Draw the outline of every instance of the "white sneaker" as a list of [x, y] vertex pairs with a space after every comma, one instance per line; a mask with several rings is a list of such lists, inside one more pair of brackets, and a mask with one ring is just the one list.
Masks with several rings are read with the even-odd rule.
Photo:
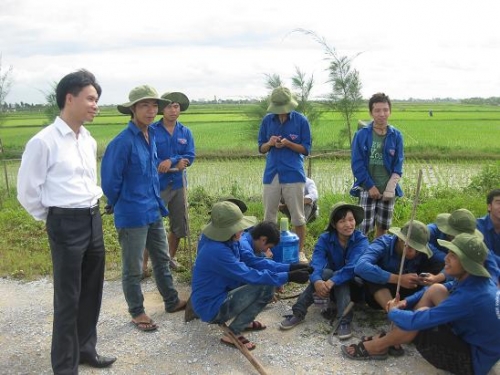
[[308, 263], [308, 260], [304, 252], [299, 252], [299, 262], [302, 263]]

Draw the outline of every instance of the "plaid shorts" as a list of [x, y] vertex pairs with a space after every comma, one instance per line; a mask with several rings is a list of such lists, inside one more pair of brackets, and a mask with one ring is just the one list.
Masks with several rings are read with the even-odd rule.
[[360, 225], [360, 229], [365, 235], [374, 229], [376, 223], [378, 228], [385, 230], [389, 229], [392, 223], [392, 221], [394, 210], [395, 199], [391, 199], [387, 201], [380, 199], [373, 199], [369, 197], [369, 192], [366, 190], [360, 191], [359, 204], [365, 211], [365, 218]]

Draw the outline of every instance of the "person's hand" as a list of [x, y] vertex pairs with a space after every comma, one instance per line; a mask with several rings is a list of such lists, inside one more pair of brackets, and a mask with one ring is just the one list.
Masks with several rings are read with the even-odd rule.
[[167, 173], [170, 168], [171, 168], [172, 164], [170, 159], [166, 159], [159, 164], [158, 168], [158, 172], [161, 173]]
[[406, 309], [407, 303], [407, 301], [406, 300], [400, 301], [398, 297], [388, 301], [386, 307], [386, 312], [388, 312], [393, 309], [395, 308], [400, 309]]
[[376, 186], [374, 186], [368, 190], [369, 197], [372, 199], [378, 199], [382, 198], [382, 194], [380, 194], [380, 192]]
[[414, 289], [418, 286], [420, 281], [419, 276], [415, 273], [407, 273], [409, 274], [405, 274], [401, 275], [400, 281], [400, 285], [405, 288], [408, 289]]
[[180, 169], [178, 170], [180, 171], [186, 169], [189, 165], [189, 160], [184, 158], [183, 158], [177, 163], [176, 168]]
[[104, 214], [106, 214], [110, 215], [114, 213], [114, 209], [112, 205], [108, 204], [104, 207]]
[[420, 273], [422, 274], [419, 275], [420, 285], [428, 286], [436, 283], [440, 283], [446, 280], [446, 279], [445, 275], [441, 273], [437, 275], [429, 274], [431, 273], [425, 274]]
[[268, 142], [268, 145], [271, 147], [276, 146], [276, 144], [281, 142], [281, 137], [279, 136], [273, 136], [275, 135], [271, 136]]
[[322, 298], [327, 298], [330, 294], [331, 288], [328, 283], [322, 280], [319, 280], [314, 283], [314, 286], [316, 294]]
[[290, 265], [289, 271], [293, 271], [303, 269], [307, 270], [310, 274], [311, 272], [312, 274], [313, 268], [311, 267], [306, 263], [294, 263]]
[[304, 269], [300, 269], [298, 270], [288, 272], [288, 281], [291, 282], [302, 283], [306, 283], [309, 279], [309, 272]]
[[383, 200], [386, 201], [393, 199], [395, 196], [395, 192], [396, 186], [399, 181], [401, 177], [396, 173], [393, 173], [387, 184], [384, 192], [383, 193]]
[[304, 205], [311, 205], [312, 203], [312, 199], [310, 198], [304, 198]]

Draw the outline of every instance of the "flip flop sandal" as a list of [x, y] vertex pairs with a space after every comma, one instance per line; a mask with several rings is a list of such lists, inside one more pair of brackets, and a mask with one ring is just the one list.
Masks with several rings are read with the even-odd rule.
[[132, 325], [133, 323], [137, 329], [144, 332], [149, 332], [154, 331], [158, 329], [158, 327], [154, 321], [152, 320], [148, 321], [138, 321], [140, 322], [131, 321]]
[[244, 331], [259, 331], [263, 330], [267, 328], [267, 326], [263, 325], [261, 322], [257, 321], [253, 321], [249, 324], [251, 325], [246, 327], [245, 326]]
[[[246, 338], [242, 335], [241, 334], [238, 338], [239, 342], [244, 346], [250, 351], [255, 349], [257, 345], [251, 342]], [[231, 341], [226, 341], [222, 339], [221, 337], [220, 342], [225, 345], [233, 348], [238, 349], [238, 347]], [[249, 347], [246, 345], [250, 343], [252, 345]]]
[[[400, 345], [399, 348], [395, 346], [390, 346], [388, 350], [388, 354], [391, 356], [396, 357], [404, 356], [405, 352], [404, 348]], [[362, 342], [370, 341], [374, 339], [375, 335], [373, 336], [362, 336], [361, 339]], [[384, 337], [387, 333], [385, 331], [381, 331], [381, 332], [378, 336], [378, 338]]]
[[[389, 357], [387, 353], [383, 354], [372, 354], [374, 355], [369, 354], [364, 345], [362, 341], [357, 344], [352, 344], [348, 346], [344, 345], [341, 346], [341, 350], [344, 355], [348, 358], [354, 360], [385, 360]], [[354, 353], [349, 353], [348, 348], [354, 348]]]

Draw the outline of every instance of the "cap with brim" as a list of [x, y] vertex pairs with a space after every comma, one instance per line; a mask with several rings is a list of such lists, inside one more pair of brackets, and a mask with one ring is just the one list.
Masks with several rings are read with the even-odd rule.
[[180, 111], [182, 112], [187, 110], [190, 104], [190, 102], [188, 98], [184, 93], [180, 92], [167, 92], [162, 95], [161, 98], [171, 101], [173, 103], [178, 103], [180, 106]]
[[280, 86], [273, 90], [270, 99], [270, 103], [268, 107], [268, 112], [276, 114], [284, 114], [289, 113], [297, 107], [298, 105], [297, 101], [294, 99], [292, 94], [288, 88]]
[[465, 233], [463, 233], [456, 236], [451, 242], [439, 239], [437, 240], [440, 245], [447, 248], [452, 252], [457, 255], [463, 268], [470, 274], [477, 276], [490, 278], [490, 274], [483, 265], [489, 250], [481, 239], [474, 235]]
[[210, 239], [217, 241], [227, 241], [236, 233], [254, 226], [257, 222], [257, 218], [253, 216], [244, 216], [239, 207], [234, 203], [227, 201], [215, 203], [211, 212], [211, 221], [203, 228], [202, 233]]
[[436, 224], [439, 230], [444, 233], [451, 236], [457, 236], [458, 234], [465, 233], [473, 234], [477, 236], [482, 240], [484, 237], [482, 233], [476, 228], [476, 219], [473, 214], [469, 210], [465, 209], [459, 209], [452, 212], [451, 214], [447, 213], [439, 214], [436, 218]]
[[327, 228], [324, 230], [328, 231], [330, 229], [333, 222], [333, 218], [338, 211], [342, 209], [346, 209], [352, 211], [356, 222], [356, 226], [360, 224], [364, 219], [364, 209], [358, 205], [350, 204], [343, 202], [338, 202], [332, 207]]
[[[413, 220], [412, 225], [410, 236], [408, 243], [409, 246], [419, 252], [426, 254], [428, 258], [431, 258], [433, 254], [431, 250], [428, 245], [429, 237], [429, 232], [427, 226], [423, 223], [417, 220]], [[399, 238], [406, 243], [407, 239], [407, 234], [409, 229], [410, 221], [401, 228], [395, 227], [391, 227], [389, 230], [390, 233], [395, 234]]]
[[171, 103], [171, 101], [166, 99], [161, 98], [156, 90], [152, 87], [148, 85], [144, 85], [133, 88], [129, 95], [129, 102], [122, 104], [117, 106], [118, 111], [123, 114], [131, 115], [131, 107], [135, 104], [141, 101], [146, 100], [156, 100], [158, 103], [158, 111], [162, 112], [165, 106]]

